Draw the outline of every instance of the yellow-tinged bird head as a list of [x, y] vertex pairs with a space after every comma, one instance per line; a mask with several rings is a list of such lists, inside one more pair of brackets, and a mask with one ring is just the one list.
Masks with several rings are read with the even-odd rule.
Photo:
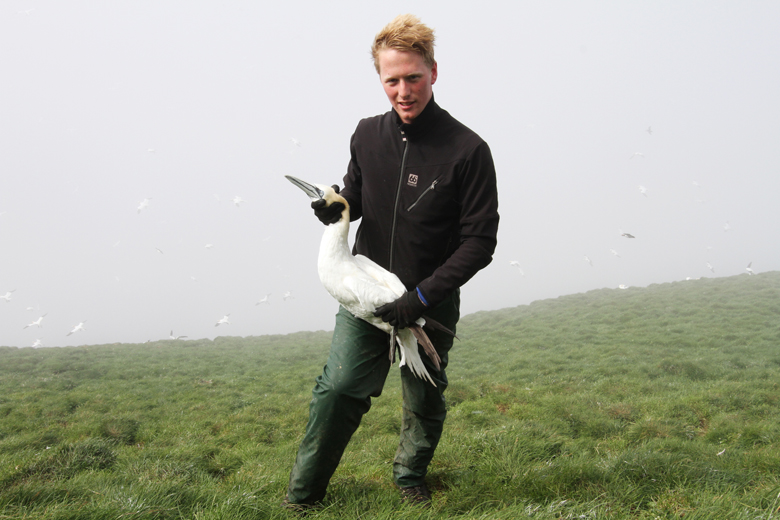
[[326, 200], [326, 207], [336, 202], [341, 202], [348, 211], [349, 205], [345, 198], [338, 194], [332, 187], [324, 185], [308, 183], [290, 175], [285, 175], [286, 178], [292, 183], [298, 187], [308, 195], [312, 201], [322, 200]]

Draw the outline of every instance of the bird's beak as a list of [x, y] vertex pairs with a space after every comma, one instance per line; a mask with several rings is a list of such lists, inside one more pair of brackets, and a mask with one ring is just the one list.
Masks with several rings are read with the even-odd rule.
[[324, 192], [314, 185], [311, 184], [289, 175], [284, 176], [292, 183], [298, 187], [303, 191], [314, 201], [323, 199], [324, 195]]

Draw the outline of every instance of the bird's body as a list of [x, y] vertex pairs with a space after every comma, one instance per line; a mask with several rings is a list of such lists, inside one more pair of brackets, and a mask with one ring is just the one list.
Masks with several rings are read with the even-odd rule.
[[172, 329], [170, 333], [169, 339], [173, 340], [177, 340], [187, 338], [187, 336], [174, 336], [173, 331]]
[[520, 274], [524, 276], [524, 273], [518, 260], [513, 260], [509, 262], [510, 264], [511, 265], [517, 268]]
[[746, 267], [746, 270], [750, 276], [755, 274], [752, 268], [752, 260]]
[[[400, 366], [408, 366], [414, 375], [435, 385], [420, 356], [416, 340], [420, 340], [428, 355], [438, 368], [438, 355], [422, 329], [425, 322], [422, 318], [417, 320], [416, 325], [398, 330], [378, 317], [374, 316], [374, 312], [378, 307], [396, 300], [406, 292], [406, 288], [396, 275], [388, 271], [363, 255], [352, 255], [348, 244], [349, 222], [349, 204], [330, 187], [321, 185], [314, 186], [294, 178], [286, 177], [307, 193], [313, 200], [324, 199], [330, 204], [337, 201], [343, 203], [345, 207], [339, 221], [326, 227], [321, 240], [318, 258], [318, 274], [325, 289], [347, 310], [358, 318], [389, 334], [392, 341], [394, 337], [400, 347], [401, 357]], [[310, 189], [319, 190], [319, 196]], [[391, 359], [394, 346], [391, 342]]]
[[145, 208], [149, 207], [151, 199], [149, 198], [144, 198], [139, 204], [137, 208], [137, 213], [140, 214]]

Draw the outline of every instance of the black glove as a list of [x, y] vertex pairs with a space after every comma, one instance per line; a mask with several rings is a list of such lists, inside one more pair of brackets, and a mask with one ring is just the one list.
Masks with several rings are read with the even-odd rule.
[[374, 317], [379, 317], [384, 321], [395, 327], [404, 328], [414, 324], [424, 313], [426, 307], [417, 294], [416, 290], [406, 292], [399, 298], [376, 309], [374, 313]]
[[[336, 223], [341, 219], [341, 215], [345, 207], [343, 203], [339, 202], [333, 202], [330, 206], [326, 206], [327, 202], [322, 198], [311, 203], [311, 206], [314, 211], [315, 215], [323, 224], [328, 225]], [[338, 185], [333, 185], [332, 187], [337, 194], [340, 191]]]

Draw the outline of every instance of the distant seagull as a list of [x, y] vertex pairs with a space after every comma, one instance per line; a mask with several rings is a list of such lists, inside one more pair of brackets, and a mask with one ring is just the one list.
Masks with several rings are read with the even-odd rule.
[[520, 274], [524, 276], [524, 273], [520, 265], [519, 261], [513, 260], [514, 261], [510, 261], [509, 264], [516, 267], [520, 273]]
[[148, 207], [149, 207], [151, 200], [150, 198], [144, 198], [140, 203], [138, 207], [137, 208], [137, 213], [140, 214], [142, 210], [143, 210]]
[[229, 319], [229, 314], [227, 314], [216, 323], [215, 326], [223, 325], [226, 324], [230, 324]]
[[647, 133], [651, 135], [653, 134], [651, 126], [648, 126], [648, 128], [646, 130]]
[[644, 154], [640, 152], [634, 152], [634, 154], [629, 158], [632, 159], [635, 157], [637, 157], [644, 158]]
[[645, 186], [639, 185], [638, 187], [639, 191], [643, 196], [647, 197], [647, 190]]
[[70, 336], [72, 334], [76, 333], [76, 332], [85, 330], [84, 327], [85, 320], [84, 322], [81, 322], [74, 327], [66, 336]]
[[705, 266], [713, 273], [715, 273], [714, 268], [708, 261]]
[[155, 247], [156, 251], [157, 251], [161, 254], [164, 254], [162, 250], [158, 248]]
[[212, 249], [214, 247], [213, 244], [208, 243], [208, 244], [205, 245], [205, 248], [208, 249]]
[[7, 300], [5, 301], [9, 303], [12, 298], [12, 293], [15, 292], [16, 289], [9, 291], [4, 295], [0, 296], [0, 300], [1, 299]]
[[747, 265], [746, 270], [750, 276], [755, 274], [753, 270], [752, 269], [752, 261]]
[[617, 252], [616, 250], [612, 249], [608, 250], [615, 256], [620, 258], [620, 256]]
[[32, 348], [36, 348], [42, 346], [43, 346], [42, 340], [40, 339], [36, 339], [31, 346]]
[[272, 293], [268, 293], [260, 300], [256, 303], [256, 306], [264, 303], [270, 305], [269, 298]]
[[248, 202], [239, 196], [235, 196], [232, 200], [233, 203], [238, 207], [240, 207], [240, 204], [246, 202]]
[[621, 236], [632, 239], [636, 237], [629, 233], [622, 233]]
[[584, 261], [588, 263], [592, 268], [593, 266], [593, 264], [590, 258], [586, 255], [584, 257]]
[[39, 328], [42, 326], [42, 322], [43, 318], [48, 314], [43, 314], [43, 315], [38, 318], [38, 319], [23, 327], [23, 329], [25, 329], [32, 326], [38, 326]]
[[299, 140], [293, 137], [294, 138], [290, 138], [290, 140], [293, 144], [294, 145], [298, 147], [301, 147], [301, 144]]
[[185, 338], [187, 338], [187, 336], [174, 336], [173, 331], [174, 330], [171, 330], [170, 335], [170, 339], [173, 340], [177, 340]]
[[624, 290], [628, 288], [628, 286], [624, 284], [621, 284], [617, 287], [620, 289]]
[[291, 293], [291, 291], [286, 291], [283, 296], [283, 300], [285, 301], [288, 299], [294, 299], [294, 298]]

